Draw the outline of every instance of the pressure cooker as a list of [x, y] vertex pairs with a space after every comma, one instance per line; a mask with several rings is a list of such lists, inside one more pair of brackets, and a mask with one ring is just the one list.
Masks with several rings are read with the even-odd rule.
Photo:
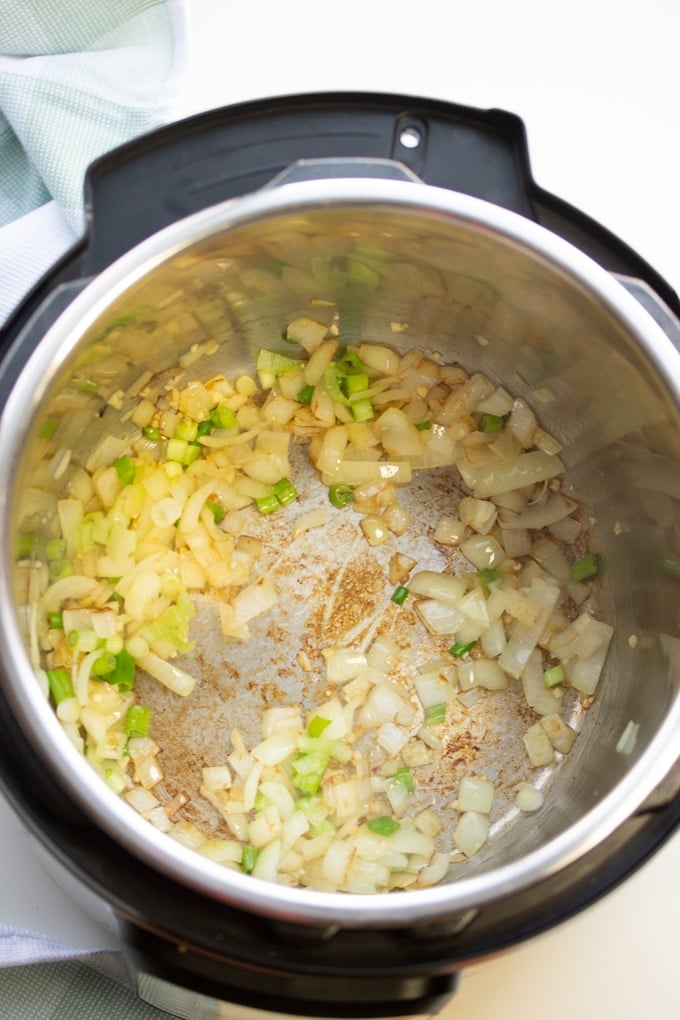
[[[607, 893], [654, 853], [680, 821], [677, 756], [680, 744], [679, 523], [680, 303], [672, 288], [624, 242], [532, 181], [522, 121], [503, 110], [484, 111], [408, 96], [345, 93], [283, 97], [215, 110], [155, 131], [100, 158], [86, 175], [86, 233], [29, 295], [4, 329], [0, 373], [3, 412], [0, 426], [3, 564], [0, 583], [4, 636], [0, 664], [1, 780], [6, 797], [51, 858], [113, 909], [132, 983], [142, 998], [178, 1017], [286, 1015], [337, 1017], [403, 1016], [433, 1013], [454, 993], [460, 969], [556, 925]], [[604, 563], [600, 609], [615, 633], [598, 693], [579, 734], [578, 750], [565, 761], [542, 810], [501, 832], [473, 865], [430, 888], [371, 895], [317, 891], [267, 882], [207, 860], [153, 828], [107, 787], [66, 739], [35, 678], [14, 569], [20, 495], [30, 485], [37, 426], [59, 401], [88, 349], [141, 306], [149, 324], [149, 346], [136, 356], [135, 370], [165, 371], [206, 337], [177, 329], [164, 347], [151, 338], [171, 294], [179, 293], [189, 315], [226, 274], [259, 268], [267, 255], [283, 265], [337, 253], [349, 237], [370, 247], [380, 238], [407, 272], [391, 285], [389, 277], [343, 309], [347, 328], [403, 353], [414, 340], [522, 395], [548, 394], [542, 414], [562, 446], [569, 487], [587, 507]], [[302, 271], [271, 291], [221, 288], [222, 317], [209, 328], [220, 368], [246, 370], [261, 345], [316, 296]], [[207, 633], [205, 658], [277, 683], [283, 674], [276, 648], [262, 640], [226, 650]], [[85, 458], [112, 423], [104, 404], [74, 442], [75, 454]], [[131, 386], [129, 364], [112, 350], [116, 388]], [[225, 720], [207, 703], [200, 727], [208, 734]], [[622, 748], [621, 733], [633, 724], [635, 743]]]

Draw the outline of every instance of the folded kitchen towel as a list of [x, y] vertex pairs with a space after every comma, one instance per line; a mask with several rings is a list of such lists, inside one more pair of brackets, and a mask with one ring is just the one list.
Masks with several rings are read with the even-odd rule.
[[0, 326], [32, 286], [81, 235], [84, 228], [83, 181], [86, 167], [99, 155], [169, 119], [182, 75], [185, 55], [185, 20], [182, 0], [52, 0], [2, 0], [0, 19]]
[[0, 926], [0, 1017], [4, 1020], [168, 1020], [168, 1014], [143, 1002], [129, 988], [120, 954], [108, 950], [92, 951], [71, 949], [32, 933]]

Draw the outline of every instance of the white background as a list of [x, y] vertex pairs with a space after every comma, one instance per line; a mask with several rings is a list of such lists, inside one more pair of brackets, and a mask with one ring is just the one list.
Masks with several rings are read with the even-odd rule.
[[[301, 0], [233, 5], [223, 0], [190, 0], [187, 80], [179, 98], [177, 115], [266, 96], [329, 90], [406, 93], [485, 108], [498, 107], [520, 115], [526, 124], [533, 171], [536, 182], [594, 217], [633, 247], [676, 288], [680, 290], [680, 204], [677, 197], [680, 144], [678, 128], [680, 5], [677, 1], [575, 0], [560, 7], [538, 0], [437, 0], [346, 0], [333, 4]], [[621, 1020], [679, 1018], [678, 952], [680, 921], [680, 835], [676, 838], [620, 889], [576, 919], [496, 959], [472, 966], [464, 972], [460, 991], [442, 1015], [448, 1020], [497, 1020], [500, 1016], [533, 1020], [611, 1017]], [[43, 874], [26, 849], [26, 839], [13, 817], [0, 803], [0, 867], [11, 879], [0, 892], [0, 921], [47, 933], [71, 945], [105, 945], [111, 940]]]

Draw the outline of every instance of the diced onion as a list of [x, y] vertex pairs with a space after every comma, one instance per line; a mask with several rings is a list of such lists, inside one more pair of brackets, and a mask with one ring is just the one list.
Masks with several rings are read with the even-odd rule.
[[468, 811], [461, 815], [456, 825], [454, 833], [454, 844], [467, 858], [475, 855], [487, 841], [490, 827], [488, 817], [484, 814], [472, 811]]

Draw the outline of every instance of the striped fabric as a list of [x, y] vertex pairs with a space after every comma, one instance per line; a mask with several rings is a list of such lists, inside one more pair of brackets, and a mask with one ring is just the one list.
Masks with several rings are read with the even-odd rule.
[[53, 0], [3, 0], [0, 21], [0, 326], [31, 286], [77, 238], [83, 231], [83, 176], [88, 165], [95, 157], [167, 120], [180, 81], [184, 58], [184, 12], [179, 0]]

